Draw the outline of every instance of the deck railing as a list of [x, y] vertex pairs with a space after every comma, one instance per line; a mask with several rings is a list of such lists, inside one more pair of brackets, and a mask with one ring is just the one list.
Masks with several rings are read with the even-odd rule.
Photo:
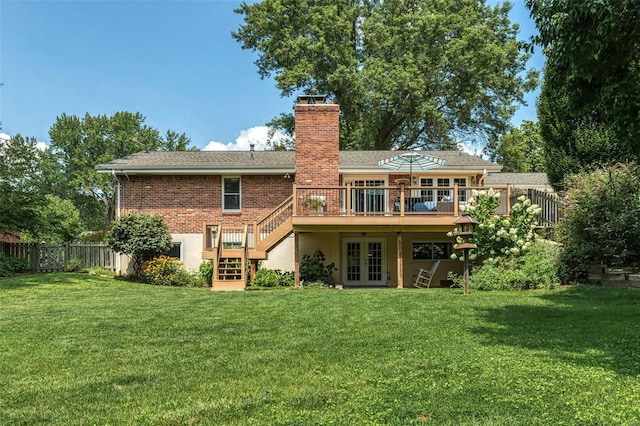
[[[464, 187], [460, 186], [434, 187], [418, 186], [414, 187], [396, 186], [348, 186], [332, 187], [310, 186], [294, 186], [293, 205], [293, 216], [321, 215], [332, 216], [349, 216], [370, 215], [393, 216], [416, 215], [459, 215], [462, 208], [470, 199], [472, 190], [488, 190], [488, 187]], [[508, 214], [510, 209], [510, 186], [493, 187], [500, 195], [500, 204], [497, 214]]]
[[[261, 220], [255, 223], [252, 232], [256, 244], [268, 236], [288, 219], [291, 218], [293, 210], [293, 196], [290, 196], [267, 216]], [[255, 247], [252, 243], [249, 247]]]

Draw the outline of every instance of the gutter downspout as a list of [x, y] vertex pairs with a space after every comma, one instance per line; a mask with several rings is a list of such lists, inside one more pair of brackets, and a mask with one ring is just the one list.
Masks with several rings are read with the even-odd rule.
[[[120, 212], [121, 195], [120, 191], [121, 189], [120, 182], [116, 174], [114, 169], [112, 169], [112, 175], [116, 181], [116, 205], [117, 203], [116, 212], [116, 218], [119, 219], [121, 215]], [[116, 260], [116, 267], [118, 274], [122, 274], [121, 267], [122, 269], [121, 258], [121, 254], [118, 254]]]

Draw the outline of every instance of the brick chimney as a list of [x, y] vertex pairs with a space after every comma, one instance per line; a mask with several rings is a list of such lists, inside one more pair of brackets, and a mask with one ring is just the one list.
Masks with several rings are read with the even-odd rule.
[[339, 186], [339, 106], [331, 103], [325, 104], [325, 96], [300, 95], [297, 103], [294, 107], [295, 117], [295, 158], [296, 168], [295, 181], [298, 186], [308, 185], [321, 186]]

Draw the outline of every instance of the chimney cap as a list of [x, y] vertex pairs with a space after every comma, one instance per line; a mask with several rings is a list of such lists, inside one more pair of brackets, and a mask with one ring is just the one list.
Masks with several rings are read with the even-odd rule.
[[298, 95], [297, 99], [299, 104], [324, 104], [326, 100], [327, 96], [325, 95]]

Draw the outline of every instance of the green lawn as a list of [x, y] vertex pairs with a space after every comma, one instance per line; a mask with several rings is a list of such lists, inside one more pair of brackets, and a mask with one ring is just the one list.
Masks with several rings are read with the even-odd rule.
[[96, 424], [319, 425], [412, 424], [461, 425], [638, 424], [640, 417], [640, 290], [580, 287], [550, 292], [473, 293], [466, 297], [454, 289], [409, 290], [384, 289], [259, 291], [238, 293], [214, 293], [207, 290], [157, 287], [77, 274], [43, 274], [0, 280], [0, 424]]

